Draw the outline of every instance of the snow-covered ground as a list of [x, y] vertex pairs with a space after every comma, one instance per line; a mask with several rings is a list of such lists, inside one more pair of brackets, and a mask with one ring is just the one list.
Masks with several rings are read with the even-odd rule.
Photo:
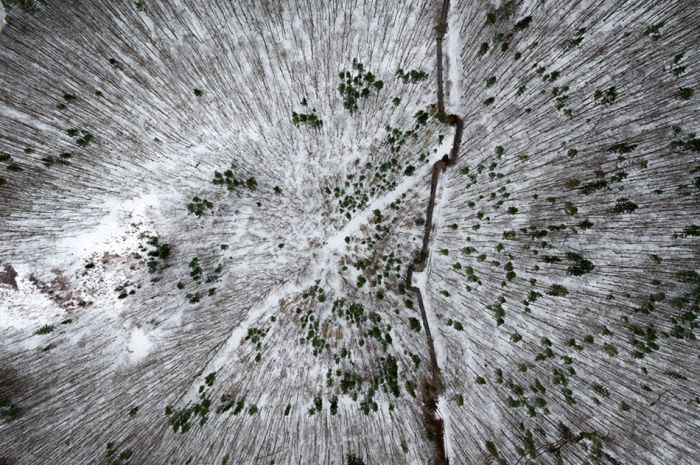
[[[417, 303], [404, 288], [406, 269], [421, 248], [432, 166], [451, 148], [454, 129], [433, 118], [437, 98], [435, 20], [442, 1], [243, 2], [170, 0], [123, 3], [94, 0], [82, 2], [49, 2], [30, 13], [13, 7], [0, 44], [0, 464], [166, 463], [215, 464], [434, 464], [437, 449], [424, 410], [431, 373], [428, 346]], [[700, 157], [697, 150], [697, 95], [699, 87], [698, 13], [686, 2], [451, 1], [444, 43], [446, 109], [465, 118], [459, 162], [440, 175], [427, 268], [413, 277], [422, 294], [444, 385], [437, 411], [445, 426], [445, 447], [450, 463], [693, 463], [698, 444], [697, 294]], [[351, 87], [366, 94], [353, 101]]]

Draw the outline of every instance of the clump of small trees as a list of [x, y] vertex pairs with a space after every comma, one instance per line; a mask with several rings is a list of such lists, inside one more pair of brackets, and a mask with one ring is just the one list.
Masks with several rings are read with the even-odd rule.
[[378, 80], [371, 71], [365, 71], [364, 65], [354, 58], [352, 64], [352, 71], [345, 70], [340, 72], [339, 75], [341, 82], [338, 87], [338, 90], [343, 99], [344, 108], [353, 113], [358, 110], [358, 103], [359, 99], [369, 97], [373, 89], [377, 92], [383, 88], [384, 84], [382, 80]]
[[194, 196], [191, 202], [187, 204], [187, 209], [189, 213], [193, 214], [198, 217], [200, 217], [204, 214], [206, 210], [212, 210], [214, 206], [213, 203], [206, 199], [203, 199], [197, 196]]
[[[292, 112], [292, 121], [295, 126], [304, 125], [309, 126], [314, 129], [319, 129], [323, 126], [323, 122], [318, 116], [315, 108], [312, 108], [310, 112], [303, 113], [301, 112]], [[308, 107], [308, 103], [305, 97], [300, 104], [304, 107]]]
[[10, 400], [4, 397], [0, 397], [0, 418], [2, 418], [4, 422], [9, 423], [16, 420], [22, 416], [22, 410], [18, 407], [10, 402]]
[[401, 68], [397, 70], [396, 75], [400, 80], [407, 84], [410, 83], [414, 84], [423, 81], [427, 79], [429, 75], [425, 72], [421, 70], [414, 70], [416, 69], [405, 71]]

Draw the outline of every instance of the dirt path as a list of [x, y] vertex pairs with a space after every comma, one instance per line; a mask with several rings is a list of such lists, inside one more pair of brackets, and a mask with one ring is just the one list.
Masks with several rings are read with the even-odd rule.
[[417, 266], [409, 265], [406, 276], [406, 288], [415, 295], [420, 310], [422, 321], [426, 334], [431, 365], [431, 379], [423, 381], [423, 404], [425, 423], [435, 443], [435, 465], [445, 465], [449, 464], [444, 438], [444, 423], [437, 413], [438, 399], [443, 390], [442, 372], [437, 360], [434, 343], [425, 309], [423, 297], [420, 288], [414, 286], [412, 280], [414, 271], [423, 271], [430, 252], [430, 238], [433, 227], [433, 216], [438, 183], [442, 172], [457, 163], [464, 125], [463, 119], [457, 115], [445, 116], [444, 99], [443, 57], [442, 48], [444, 36], [447, 31], [447, 15], [449, 8], [449, 0], [439, 0], [436, 28], [438, 92], [437, 91], [439, 117], [447, 124], [456, 127], [451, 151], [433, 165], [432, 171], [429, 202], [427, 208], [425, 225], [422, 246], [417, 258]]

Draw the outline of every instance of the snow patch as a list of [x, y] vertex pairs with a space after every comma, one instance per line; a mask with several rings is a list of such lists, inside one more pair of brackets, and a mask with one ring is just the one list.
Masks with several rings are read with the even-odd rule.
[[17, 273], [16, 281], [18, 286], [16, 290], [8, 286], [0, 285], [0, 328], [5, 329], [28, 330], [34, 330], [45, 324], [49, 324], [59, 316], [63, 315], [63, 311], [47, 296], [39, 292], [29, 280], [30, 270], [25, 266], [16, 265], [15, 269]]
[[128, 362], [134, 364], [139, 362], [142, 360], [151, 352], [154, 345], [151, 335], [146, 333], [143, 328], [135, 327], [131, 331], [126, 349]]
[[160, 205], [159, 197], [154, 194], [146, 194], [127, 200], [112, 198], [105, 200], [104, 208], [108, 213], [100, 219], [96, 227], [86, 230], [79, 234], [59, 240], [56, 245], [57, 249], [73, 255], [84, 257], [100, 251], [107, 250], [113, 253], [119, 253], [138, 247], [138, 237], [126, 233], [131, 224], [150, 223], [152, 214]]
[[446, 90], [448, 97], [447, 108], [449, 113], [457, 113], [461, 107], [460, 103], [462, 93], [460, 85], [461, 72], [462, 68], [461, 57], [462, 46], [460, 41], [459, 32], [459, 12], [455, 12], [453, 8], [448, 17], [448, 28], [446, 34], [446, 50], [447, 60], [448, 80], [446, 84]]

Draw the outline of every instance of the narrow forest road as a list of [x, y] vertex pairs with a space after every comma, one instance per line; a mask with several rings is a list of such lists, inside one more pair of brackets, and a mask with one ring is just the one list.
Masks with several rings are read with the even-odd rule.
[[439, 396], [443, 391], [442, 371], [437, 360], [434, 341], [426, 312], [426, 308], [424, 300], [425, 285], [422, 289], [413, 283], [413, 272], [424, 271], [430, 252], [430, 239], [433, 228], [433, 218], [437, 189], [441, 173], [457, 163], [464, 127], [463, 119], [459, 116], [454, 114], [446, 115], [444, 104], [444, 84], [443, 55], [442, 50], [444, 38], [447, 32], [447, 17], [450, 5], [449, 0], [437, 0], [438, 4], [437, 20], [435, 29], [436, 35], [438, 89], [437, 93], [438, 105], [438, 117], [447, 124], [455, 127], [454, 136], [450, 153], [434, 163], [432, 171], [429, 202], [427, 207], [424, 234], [421, 248], [416, 258], [417, 266], [409, 265], [406, 276], [406, 288], [416, 296], [426, 334], [431, 365], [431, 379], [423, 381], [423, 408], [426, 427], [430, 432], [435, 444], [435, 465], [445, 465], [449, 464], [445, 442], [444, 422], [438, 415], [437, 409]]

